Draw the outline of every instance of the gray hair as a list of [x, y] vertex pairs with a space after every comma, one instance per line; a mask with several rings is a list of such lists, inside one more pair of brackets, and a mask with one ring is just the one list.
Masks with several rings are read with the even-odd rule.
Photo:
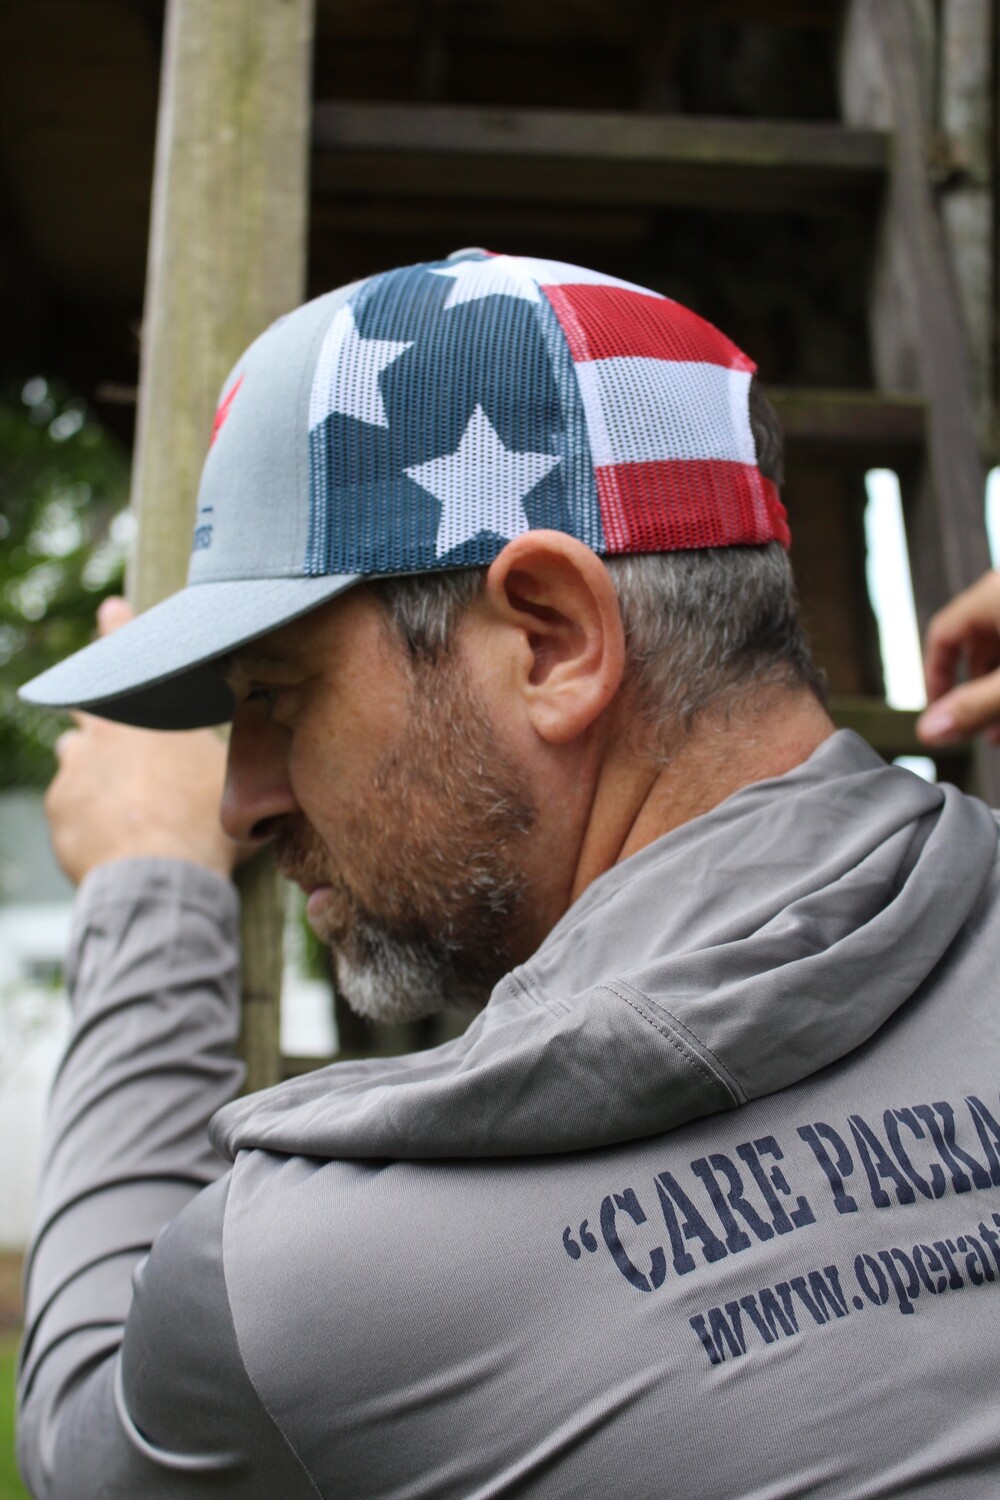
[[639, 713], [647, 728], [679, 726], [686, 731], [709, 706], [728, 705], [770, 688], [805, 689], [824, 701], [824, 680], [811, 657], [800, 620], [794, 582], [787, 554], [778, 542], [763, 546], [722, 548], [606, 559], [619, 598], [625, 634], [627, 671]]
[[[774, 686], [806, 690], [824, 700], [823, 676], [813, 662], [804, 636], [789, 559], [779, 542], [759, 546], [740, 546], [605, 558], [618, 595], [625, 634], [627, 680], [640, 723], [655, 737], [657, 729], [686, 731], [709, 706], [727, 705]], [[485, 567], [390, 578], [373, 583], [373, 591], [415, 665], [433, 663], [448, 651], [455, 625], [484, 586]], [[779, 484], [783, 478], [781, 428], [766, 396], [754, 380], [750, 389], [750, 415], [760, 470]]]

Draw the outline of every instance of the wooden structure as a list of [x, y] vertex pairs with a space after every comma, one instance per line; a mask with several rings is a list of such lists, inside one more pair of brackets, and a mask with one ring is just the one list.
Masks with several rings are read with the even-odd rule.
[[[247, 344], [279, 316], [303, 300], [305, 278], [311, 0], [249, 5], [243, 0], [173, 0], [167, 11], [144, 313], [131, 503], [138, 519], [137, 542], [128, 572], [128, 591], [137, 608], [145, 608], [182, 587], [186, 577], [198, 481], [222, 381]], [[257, 857], [240, 871], [243, 963], [241, 1048], [250, 1090], [278, 1082], [283, 891], [267, 857]]]
[[[900, 474], [920, 617], [988, 566], [982, 495], [986, 465], [998, 460], [996, 129], [998, 5], [991, 0], [705, 0], [696, 8], [617, 0], [316, 0], [311, 109], [262, 67], [302, 69], [309, 0], [170, 0], [174, 26], [164, 74], [167, 99], [173, 59], [210, 12], [234, 36], [249, 93], [209, 92], [162, 127], [188, 143], [199, 209], [169, 204], [167, 148], [161, 148], [152, 252], [173, 223], [188, 259], [175, 287], [205, 312], [216, 368], [181, 312], [147, 299], [145, 344], [195, 349], [209, 385], [243, 339], [296, 296], [300, 251], [272, 252], [295, 239], [307, 204], [301, 172], [280, 169], [267, 141], [283, 132], [311, 154], [307, 286], [310, 295], [370, 271], [476, 244], [584, 262], [676, 295], [719, 324], [756, 357], [788, 431], [788, 502], [804, 611], [840, 717], [889, 754], [917, 751], [912, 716], [887, 711], [864, 569], [864, 471], [878, 465]], [[130, 435], [147, 203], [163, 20], [162, 0], [37, 0], [0, 13], [0, 189], [7, 206], [0, 243], [0, 331], [12, 372], [55, 371], [73, 380], [124, 435]], [[995, 751], [978, 755], [978, 784], [1000, 802]], [[157, 467], [141, 421], [137, 492]], [[214, 310], [202, 272], [214, 255], [215, 288], [236, 299]], [[943, 773], [968, 778], [967, 756], [941, 756]], [[221, 154], [210, 169], [193, 144], [202, 131]], [[164, 484], [191, 495], [192, 460]], [[206, 421], [203, 391], [193, 403], [195, 436]], [[158, 402], [147, 359], [142, 404]], [[276, 43], [279, 12], [298, 40]], [[263, 55], [245, 47], [251, 15]]]

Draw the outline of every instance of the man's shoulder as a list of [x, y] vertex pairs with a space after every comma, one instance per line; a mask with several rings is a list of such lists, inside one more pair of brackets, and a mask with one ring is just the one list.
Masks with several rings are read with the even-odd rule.
[[135, 1276], [135, 1297], [122, 1350], [122, 1407], [132, 1428], [167, 1467], [230, 1469], [242, 1473], [246, 1496], [273, 1494], [313, 1497], [316, 1489], [257, 1391], [245, 1365], [232, 1315], [227, 1283], [225, 1246], [231, 1177], [229, 1173], [196, 1196], [163, 1231]]

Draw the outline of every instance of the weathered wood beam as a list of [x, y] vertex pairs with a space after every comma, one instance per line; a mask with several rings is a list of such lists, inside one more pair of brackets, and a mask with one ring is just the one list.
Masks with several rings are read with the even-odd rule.
[[888, 466], [894, 463], [908, 465], [920, 460], [926, 440], [927, 404], [920, 396], [827, 388], [768, 387], [768, 395], [781, 422], [788, 446], [834, 449], [853, 465]]
[[[302, 300], [305, 263], [312, 0], [170, 0], [167, 10], [142, 340], [137, 435], [131, 492], [139, 533], [129, 570], [128, 592], [137, 609], [145, 608], [184, 585], [198, 482], [221, 384], [244, 347], [273, 320]], [[283, 900], [276, 876], [265, 862], [255, 861], [243, 871], [243, 1048], [249, 1089], [264, 1087], [279, 1077], [278, 1034]]]
[[929, 126], [915, 18], [909, 0], [854, 0], [849, 8], [843, 71], [845, 108], [850, 119], [893, 128], [893, 162], [872, 292], [873, 355], [881, 389], [918, 392], [926, 396], [933, 490], [912, 506], [919, 552], [927, 564], [921, 602], [925, 612], [974, 579], [990, 564], [983, 510], [985, 473], [979, 450], [974, 397], [955, 279], [928, 174]]
[[649, 206], [676, 204], [764, 210], [844, 211], [872, 198], [879, 191], [887, 163], [887, 143], [881, 132], [832, 124], [618, 113], [339, 103], [318, 101], [313, 112], [314, 190], [331, 193], [400, 199], [421, 197]]
[[[531, 45], [558, 44], [575, 35], [608, 46], [629, 46], [634, 12], [633, 5], [609, 5], [596, 0], [504, 0], [503, 4], [452, 5], [448, 18], [448, 37], [469, 41]], [[417, 38], [423, 10], [418, 0], [319, 0], [318, 8], [323, 41], [373, 41], [384, 45]], [[832, 28], [838, 21], [842, 0], [702, 0], [683, 17], [687, 25], [763, 24], [794, 28]]]
[[[932, 192], [929, 165], [932, 122], [926, 28], [928, 6], [915, 0], [852, 0], [847, 8], [842, 61], [842, 95], [845, 115], [853, 124], [892, 130], [894, 146], [871, 295], [873, 358], [881, 389], [921, 393], [928, 402], [928, 457], [904, 495], [912, 575], [920, 626], [949, 597], [972, 582], [991, 565], [984, 516], [985, 469], [979, 447], [976, 402], [959, 298], [941, 217]], [[977, 767], [982, 793], [993, 802], [1000, 800], [1000, 762], [994, 750], [977, 749]]]
[[[535, 243], [581, 239], [613, 244], [641, 241], [650, 231], [650, 211], [536, 203], [500, 202], [474, 206], [476, 234], [485, 244], [522, 243], [527, 236]], [[393, 238], [409, 235], [452, 235], [456, 244], [468, 244], [470, 231], [470, 204], [457, 200], [367, 198], [361, 201], [325, 197], [312, 206], [310, 233], [315, 237], [336, 239], [346, 234], [363, 234]]]
[[941, 15], [938, 122], [933, 168], [952, 263], [955, 269], [981, 429], [991, 447], [995, 461], [1000, 454], [1000, 432], [996, 428], [997, 372], [997, 227], [995, 219], [996, 165], [996, 50], [1000, 40], [996, 6], [992, 0], [943, 0]]
[[953, 746], [931, 751], [917, 738], [916, 729], [919, 711], [893, 709], [878, 699], [847, 695], [841, 696], [834, 695], [830, 701], [831, 715], [838, 728], [853, 729], [889, 760], [902, 755], [927, 757], [933, 759], [946, 780], [961, 775], [971, 759], [971, 752], [967, 746]]

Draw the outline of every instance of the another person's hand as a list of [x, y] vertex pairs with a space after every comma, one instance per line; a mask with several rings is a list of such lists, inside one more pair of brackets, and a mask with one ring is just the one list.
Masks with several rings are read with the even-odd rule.
[[[156, 856], [188, 860], [229, 876], [244, 850], [225, 835], [218, 819], [226, 762], [226, 745], [215, 731], [160, 732], [137, 729], [85, 714], [76, 714], [77, 727], [62, 734], [56, 748], [59, 768], [45, 799], [53, 846], [60, 865], [73, 883], [79, 883], [96, 866], [124, 858]], [[129, 606], [122, 599], [108, 599], [98, 614], [99, 633], [106, 634], [132, 618]]]
[[[924, 664], [929, 706], [918, 722], [917, 735], [930, 746], [961, 740], [982, 730], [995, 743], [1000, 743], [1000, 571], [991, 571], [952, 600], [932, 618], [926, 634]], [[958, 684], [959, 671], [964, 666], [966, 680]]]

